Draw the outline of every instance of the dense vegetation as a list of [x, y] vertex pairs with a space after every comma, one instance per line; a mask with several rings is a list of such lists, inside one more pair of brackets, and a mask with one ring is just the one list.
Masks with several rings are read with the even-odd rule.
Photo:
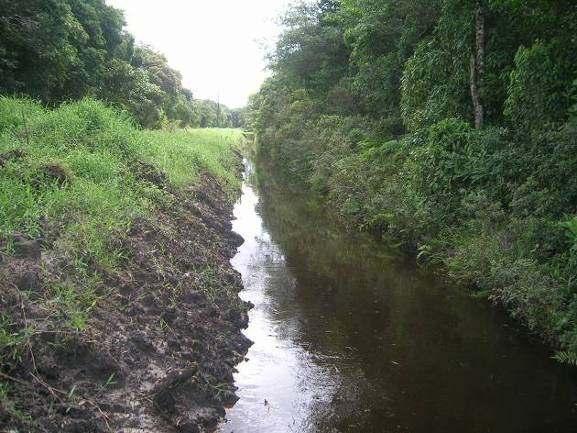
[[104, 0], [36, 0], [20, 1], [0, 0], [0, 95], [28, 95], [52, 107], [65, 101], [82, 99], [87, 96], [98, 98], [129, 112], [145, 127], [154, 128], [172, 125], [182, 127], [240, 127], [242, 116], [240, 110], [231, 110], [214, 102], [194, 100], [191, 92], [183, 87], [181, 74], [169, 67], [165, 57], [148, 47], [135, 45], [134, 38], [124, 30], [124, 20], [121, 11], [105, 4]]
[[577, 6], [573, 0], [399, 0], [321, 0], [293, 7], [284, 18], [285, 30], [269, 60], [273, 73], [251, 102], [251, 124], [258, 138], [259, 153], [291, 181], [321, 194], [343, 218], [356, 226], [397, 241], [420, 257], [443, 265], [449, 274], [505, 307], [531, 329], [558, 345], [560, 360], [577, 362], [577, 184]]

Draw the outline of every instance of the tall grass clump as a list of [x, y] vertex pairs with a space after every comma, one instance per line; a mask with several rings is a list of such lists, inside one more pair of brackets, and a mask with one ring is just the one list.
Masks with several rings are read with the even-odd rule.
[[177, 186], [182, 186], [195, 181], [200, 171], [205, 170], [212, 174], [229, 187], [235, 189], [240, 185], [236, 171], [238, 160], [231, 151], [242, 138], [242, 130], [232, 129], [218, 129], [185, 129], [173, 131], [153, 130], [144, 131], [143, 135], [146, 140], [146, 144], [142, 149], [144, 159], [158, 166], [168, 177], [171, 183]]

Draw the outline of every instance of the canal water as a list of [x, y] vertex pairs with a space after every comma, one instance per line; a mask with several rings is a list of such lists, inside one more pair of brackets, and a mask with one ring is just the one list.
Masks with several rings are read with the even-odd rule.
[[219, 429], [221, 433], [353, 432], [374, 433], [577, 433], [577, 381], [573, 372], [555, 363], [545, 349], [516, 330], [499, 311], [436, 278], [396, 252], [362, 234], [349, 233], [330, 221], [329, 215], [304, 194], [286, 191], [270, 182], [257, 182], [249, 161], [241, 198], [235, 207], [233, 229], [246, 240], [231, 263], [241, 273], [245, 288], [240, 297], [254, 304], [246, 334], [254, 343], [235, 376], [240, 401], [227, 411], [226, 419]]

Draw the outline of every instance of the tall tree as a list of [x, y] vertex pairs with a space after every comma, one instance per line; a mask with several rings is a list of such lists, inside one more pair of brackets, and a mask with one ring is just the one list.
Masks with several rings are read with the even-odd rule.
[[484, 121], [484, 110], [481, 98], [481, 91], [483, 79], [485, 62], [485, 14], [483, 0], [476, 0], [475, 11], [475, 41], [473, 53], [471, 54], [470, 67], [470, 85], [474, 116], [474, 122], [477, 129], [482, 128]]

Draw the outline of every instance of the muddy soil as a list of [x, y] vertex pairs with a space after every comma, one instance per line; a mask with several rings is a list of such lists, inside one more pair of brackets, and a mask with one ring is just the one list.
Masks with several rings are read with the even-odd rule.
[[[98, 300], [91, 311], [86, 329], [80, 332], [59, 328], [45, 293], [56, 283], [66, 283], [68, 271], [72, 265], [60, 250], [51, 249], [55, 239], [30, 239], [14, 236], [14, 255], [0, 257], [0, 308], [19, 323], [13, 323], [14, 328], [27, 328], [33, 331], [25, 350], [0, 370], [1, 382], [10, 383], [4, 399], [0, 399], [0, 432], [123, 432], [127, 433], [150, 432], [207, 432], [213, 430], [224, 413], [224, 406], [236, 401], [233, 379], [234, 366], [244, 357], [250, 343], [240, 332], [247, 325], [249, 305], [237, 297], [242, 285], [239, 274], [233, 270], [229, 261], [243, 240], [231, 231], [232, 201], [214, 178], [205, 174], [194, 188], [179, 192], [169, 191], [163, 176], [143, 166], [140, 171], [151, 182], [164, 189], [170, 199], [152, 218], [135, 220], [127, 235], [119, 235], [115, 246], [125, 257], [120, 271], [110, 272], [96, 268], [91, 270], [99, 275]], [[69, 284], [78, 284], [71, 276]]]

